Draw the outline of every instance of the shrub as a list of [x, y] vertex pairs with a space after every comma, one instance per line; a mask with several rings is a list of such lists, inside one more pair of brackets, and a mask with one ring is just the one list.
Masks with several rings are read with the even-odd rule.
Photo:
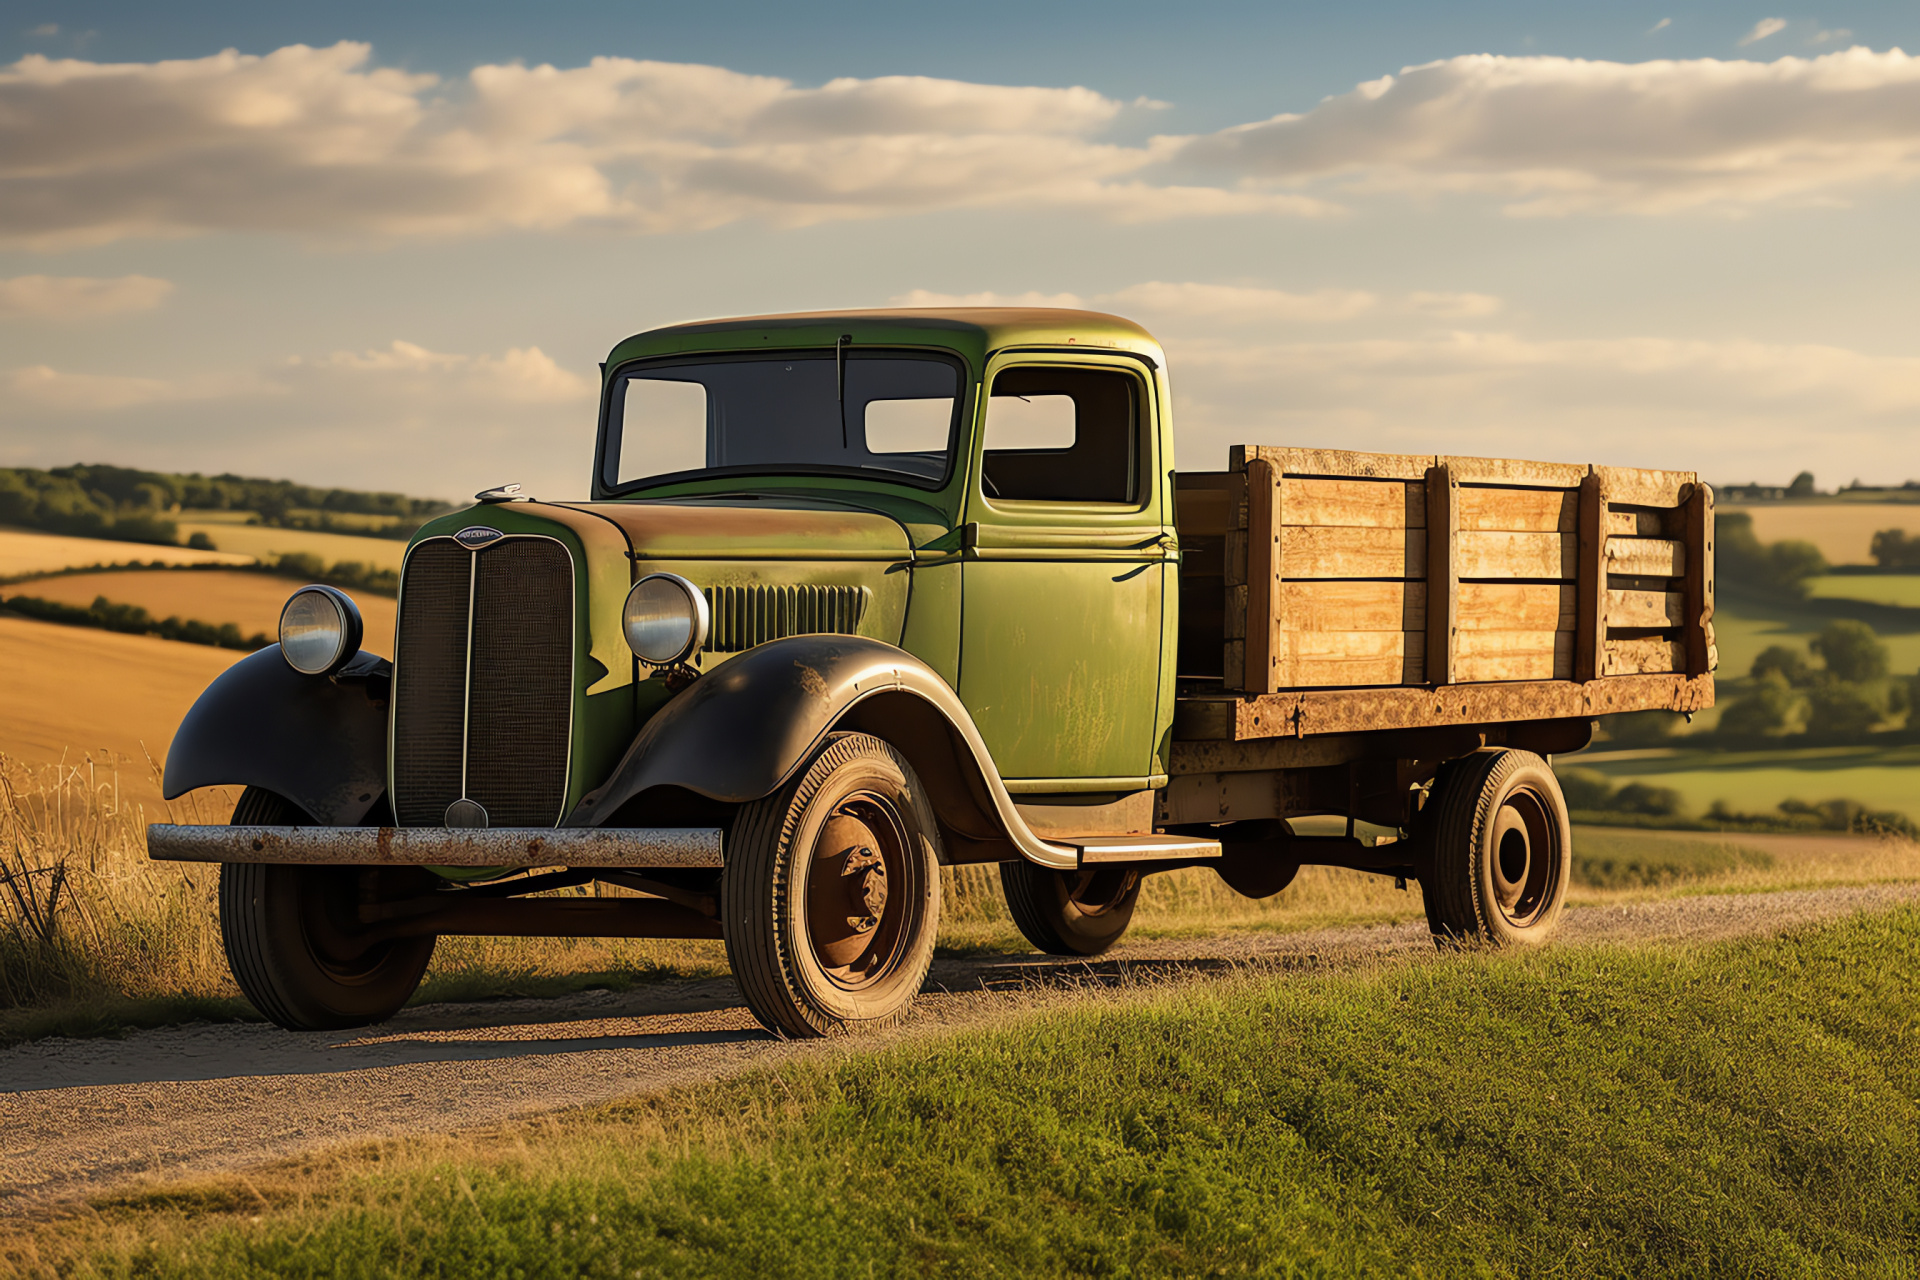
[[1662, 743], [1673, 734], [1682, 719], [1677, 713], [1661, 710], [1650, 710], [1603, 717], [1601, 723], [1612, 741], [1629, 746], [1653, 746]]
[[1818, 547], [1806, 541], [1786, 540], [1769, 544], [1761, 542], [1754, 531], [1749, 512], [1724, 512], [1716, 518], [1716, 547], [1721, 577], [1731, 583], [1769, 594], [1781, 594], [1802, 599], [1809, 593], [1811, 580], [1826, 572], [1829, 567]]
[[1807, 692], [1809, 711], [1806, 730], [1813, 735], [1838, 738], [1862, 736], [1869, 732], [1885, 717], [1887, 700], [1885, 687], [1839, 681], [1817, 684]]
[[1875, 532], [1871, 544], [1871, 556], [1881, 568], [1891, 570], [1920, 570], [1920, 538], [1909, 538], [1904, 529], [1897, 528]]
[[217, 548], [210, 536], [205, 531], [197, 531], [191, 534], [186, 545], [191, 549], [205, 551], [215, 551]]
[[1889, 649], [1867, 624], [1851, 619], [1842, 619], [1832, 623], [1810, 642], [1810, 649], [1824, 660], [1827, 672], [1839, 680], [1858, 683], [1880, 680], [1889, 672]]
[[1731, 703], [1721, 714], [1718, 731], [1725, 734], [1743, 736], [1782, 736], [1800, 731], [1805, 725], [1807, 699], [1777, 670], [1768, 670], [1757, 679], [1751, 690]]

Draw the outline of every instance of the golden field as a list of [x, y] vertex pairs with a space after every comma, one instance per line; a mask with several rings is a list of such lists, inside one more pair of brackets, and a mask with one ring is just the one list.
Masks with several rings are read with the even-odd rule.
[[1724, 503], [1720, 508], [1723, 512], [1740, 511], [1751, 515], [1757, 537], [1764, 542], [1793, 539], [1813, 542], [1831, 564], [1872, 564], [1869, 549], [1873, 533], [1886, 529], [1903, 528], [1910, 537], [1920, 536], [1920, 503], [1764, 502], [1749, 504]]
[[20, 529], [0, 529], [0, 578], [103, 565], [160, 562], [175, 565], [251, 563], [251, 556], [220, 551], [208, 552], [168, 546], [56, 535]]
[[187, 512], [174, 519], [183, 542], [194, 533], [206, 533], [220, 551], [235, 553], [255, 559], [267, 560], [286, 554], [307, 554], [316, 556], [330, 565], [339, 562], [358, 562], [382, 569], [399, 570], [407, 544], [400, 540], [245, 524], [246, 512]]
[[[74, 574], [29, 581], [10, 588], [10, 592], [82, 607], [90, 606], [96, 597], [144, 608], [155, 618], [176, 617], [219, 625], [232, 622], [247, 637], [258, 633], [274, 637], [281, 609], [300, 582], [257, 572], [190, 569], [178, 571], [116, 571]], [[365, 621], [365, 649], [390, 658], [397, 612], [396, 600], [362, 591], [350, 591]]]

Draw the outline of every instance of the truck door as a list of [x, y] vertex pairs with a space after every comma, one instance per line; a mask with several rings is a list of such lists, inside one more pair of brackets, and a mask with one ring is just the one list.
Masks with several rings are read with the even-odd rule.
[[[1167, 574], [1175, 572], [1170, 517], [1160, 482], [1154, 381], [1141, 363], [1119, 357], [1055, 358], [1003, 357], [990, 364], [974, 445], [963, 546], [960, 692], [1005, 778], [1035, 784], [1053, 781], [1076, 785], [1024, 785], [1017, 791], [1143, 789], [1154, 774], [1160, 715]], [[1112, 780], [1112, 787], [1088, 787], [1094, 780]]]

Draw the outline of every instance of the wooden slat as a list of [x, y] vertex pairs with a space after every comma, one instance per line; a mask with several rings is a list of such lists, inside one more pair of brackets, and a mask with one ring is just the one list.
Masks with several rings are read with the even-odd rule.
[[1678, 530], [1674, 527], [1672, 519], [1674, 513], [1650, 509], [1636, 509], [1626, 510], [1610, 508], [1608, 515], [1608, 536], [1637, 537], [1667, 537], [1678, 536]]
[[1424, 487], [1399, 481], [1366, 481], [1288, 477], [1284, 482], [1285, 523], [1297, 526], [1363, 527], [1402, 529], [1424, 527], [1427, 519]]
[[1685, 598], [1682, 592], [1610, 590], [1607, 594], [1607, 613], [1610, 626], [1624, 628], [1654, 628], [1677, 627], [1683, 625], [1686, 614]]
[[1694, 485], [1683, 508], [1684, 537], [1690, 561], [1684, 584], [1686, 622], [1683, 637], [1687, 649], [1685, 673], [1695, 676], [1710, 673], [1717, 665], [1712, 622], [1714, 611], [1714, 497], [1710, 486], [1702, 483]]
[[1611, 504], [1671, 508], [1679, 506], [1689, 486], [1697, 482], [1697, 473], [1644, 469], [1595, 466], [1592, 471], [1601, 477]]
[[1420, 679], [1426, 638], [1422, 632], [1288, 632], [1276, 672], [1283, 688], [1412, 684]]
[[1573, 584], [1493, 583], [1466, 582], [1460, 585], [1456, 624], [1461, 631], [1517, 629], [1536, 630], [1571, 630], [1576, 624], [1576, 593]]
[[1432, 455], [1403, 455], [1315, 449], [1244, 445], [1237, 445], [1230, 448], [1230, 470], [1242, 470], [1256, 458], [1263, 458], [1274, 463], [1287, 475], [1367, 479], [1421, 480], [1435, 460]]
[[1586, 465], [1499, 458], [1441, 456], [1436, 462], [1449, 466], [1456, 479], [1464, 484], [1501, 484], [1534, 486], [1548, 488], [1573, 489], [1580, 485], [1592, 469]]
[[1554, 491], [1550, 490], [1462, 487], [1459, 498], [1461, 530], [1525, 532], [1574, 532], [1577, 528], [1577, 490]]
[[1477, 579], [1490, 578], [1574, 579], [1577, 566], [1577, 542], [1574, 537], [1552, 533], [1461, 532], [1459, 536], [1458, 573], [1461, 578]]
[[1584, 682], [1599, 677], [1603, 668], [1608, 609], [1606, 551], [1608, 543], [1608, 496], [1604, 476], [1597, 471], [1582, 482], [1579, 500], [1579, 527], [1576, 542], [1576, 573], [1577, 611], [1574, 680]]
[[1425, 630], [1426, 584], [1421, 582], [1317, 581], [1284, 581], [1281, 585], [1280, 621], [1285, 631], [1355, 632]]
[[1264, 459], [1254, 459], [1247, 468], [1248, 560], [1243, 679], [1239, 687], [1256, 693], [1274, 690], [1276, 647], [1280, 623], [1276, 612], [1281, 528], [1284, 513], [1281, 469]]
[[1685, 644], [1656, 637], [1607, 641], [1605, 675], [1658, 674], [1683, 672], [1686, 661]]
[[1293, 527], [1282, 528], [1280, 577], [1286, 580], [1342, 578], [1420, 578], [1425, 576], [1426, 554], [1426, 530], [1406, 530], [1351, 528]]
[[1458, 636], [1456, 683], [1487, 682], [1570, 678], [1574, 654], [1574, 632], [1553, 630], [1463, 631]]
[[1457, 633], [1458, 587], [1461, 574], [1461, 536], [1459, 521], [1459, 486], [1447, 464], [1438, 464], [1428, 472], [1425, 481], [1427, 511], [1429, 515], [1427, 547], [1427, 607], [1424, 680], [1431, 685], [1443, 685], [1454, 681], [1453, 660]]
[[1606, 545], [1606, 569], [1611, 574], [1639, 576], [1678, 577], [1685, 573], [1686, 560], [1684, 543], [1671, 539], [1629, 538], [1610, 538]]

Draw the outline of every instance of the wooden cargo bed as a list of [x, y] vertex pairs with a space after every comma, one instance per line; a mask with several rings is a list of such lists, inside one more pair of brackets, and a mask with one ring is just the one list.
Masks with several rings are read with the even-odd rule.
[[1485, 459], [1239, 446], [1226, 472], [1177, 475], [1177, 524], [1181, 541], [1178, 738], [1232, 739], [1593, 716], [1640, 709], [1698, 710], [1713, 700], [1713, 497], [1693, 473]]

